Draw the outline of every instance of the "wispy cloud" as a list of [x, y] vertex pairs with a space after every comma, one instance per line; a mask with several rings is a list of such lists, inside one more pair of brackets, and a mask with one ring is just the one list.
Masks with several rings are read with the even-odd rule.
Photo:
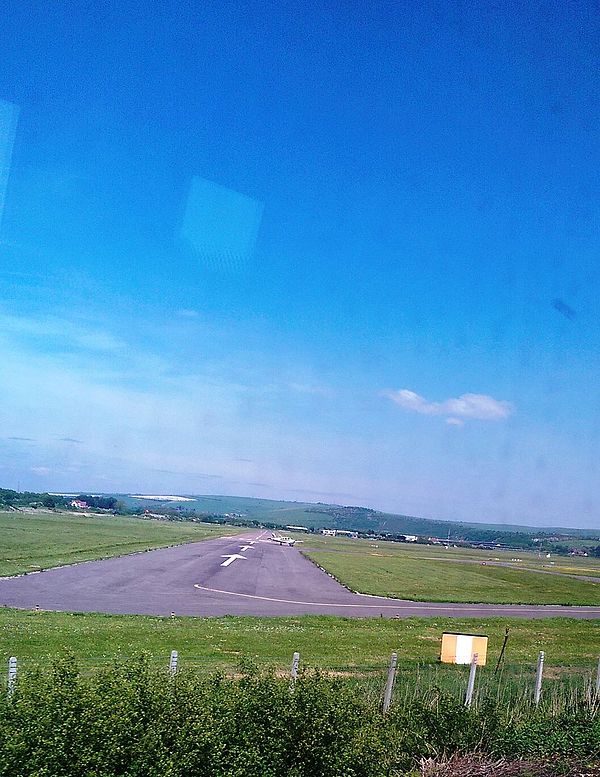
[[45, 476], [50, 474], [52, 470], [49, 468], [45, 466], [34, 466], [36, 467], [31, 467], [31, 471], [39, 475]]
[[289, 388], [298, 393], [326, 397], [333, 397], [335, 393], [332, 389], [324, 386], [294, 382], [289, 383]]
[[85, 325], [80, 325], [73, 321], [56, 316], [38, 317], [25, 317], [0, 313], [0, 326], [4, 332], [31, 338], [45, 342], [61, 343], [69, 346], [93, 351], [110, 352], [123, 349], [126, 344], [109, 332], [90, 328]]
[[510, 402], [503, 400], [498, 400], [488, 395], [471, 393], [465, 393], [456, 398], [449, 398], [440, 402], [430, 401], [413, 391], [406, 389], [395, 391], [387, 391], [382, 394], [404, 410], [424, 415], [446, 416], [449, 424], [460, 426], [466, 420], [496, 421], [508, 418], [514, 411], [514, 406]]

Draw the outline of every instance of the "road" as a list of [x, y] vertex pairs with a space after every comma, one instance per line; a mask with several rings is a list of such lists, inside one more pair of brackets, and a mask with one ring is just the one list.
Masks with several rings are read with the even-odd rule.
[[58, 568], [0, 580], [0, 606], [74, 612], [93, 612], [125, 614], [213, 616], [233, 615], [288, 616], [307, 614], [324, 614], [351, 617], [401, 617], [420, 616], [484, 617], [497, 616], [536, 618], [558, 616], [592, 619], [600, 618], [600, 607], [580, 607], [425, 603], [383, 598], [352, 593], [305, 558], [296, 547], [278, 546], [268, 540], [268, 533], [253, 531], [239, 535]]

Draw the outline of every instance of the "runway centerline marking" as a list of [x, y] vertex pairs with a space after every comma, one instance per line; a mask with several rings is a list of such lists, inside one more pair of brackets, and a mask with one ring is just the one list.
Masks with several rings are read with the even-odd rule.
[[240, 547], [241, 552], [244, 552], [248, 550], [249, 549], [253, 549], [253, 545], [249, 544], [251, 545], [244, 545]]
[[227, 559], [219, 566], [226, 567], [233, 563], [237, 559], [241, 559], [248, 560], [244, 556], [237, 554], [231, 554], [229, 555], [221, 555], [221, 557]]
[[[491, 604], [467, 605], [459, 603], [451, 603], [446, 606], [425, 602], [413, 602], [403, 605], [366, 604], [356, 603], [314, 602], [282, 599], [278, 598], [234, 592], [202, 586], [194, 583], [194, 588], [208, 592], [277, 603], [327, 607], [363, 608], [400, 610], [412, 610], [423, 608], [430, 610], [451, 611], [458, 609], [462, 612], [478, 612], [482, 609], [497, 608], [501, 612], [540, 612], [541, 608], [557, 609], [559, 612], [566, 607], [562, 605], [538, 605], [531, 607], [524, 605], [495, 605]], [[589, 608], [585, 607], [568, 607], [569, 610], [587, 612]]]

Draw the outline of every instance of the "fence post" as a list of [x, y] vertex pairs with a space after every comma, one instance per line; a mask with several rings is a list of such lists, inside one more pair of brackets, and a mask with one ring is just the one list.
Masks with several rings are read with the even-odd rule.
[[15, 688], [17, 676], [17, 657], [10, 657], [8, 663], [8, 680], [7, 689], [8, 697], [10, 698], [13, 696]]
[[536, 675], [535, 686], [534, 701], [537, 706], [540, 700], [542, 687], [543, 672], [545, 655], [544, 651], [540, 651], [538, 658]]
[[467, 688], [465, 698], [465, 706], [469, 707], [471, 706], [474, 689], [476, 672], [478, 660], [478, 654], [474, 653], [472, 657], [469, 674]]
[[299, 652], [294, 652], [293, 657], [290, 676], [292, 682], [295, 682], [297, 678], [300, 656]]
[[497, 674], [499, 670], [505, 651], [509, 637], [510, 629], [506, 626], [504, 640], [500, 654], [496, 665], [495, 674]]
[[397, 652], [392, 652], [391, 657], [383, 702], [383, 712], [387, 713], [391, 704], [393, 688], [394, 687], [397, 664]]
[[600, 696], [600, 658], [599, 658], [596, 677], [596, 684], [595, 689], [597, 697], [599, 694]]
[[175, 675], [177, 671], [178, 659], [178, 651], [172, 650], [170, 656], [169, 669], [170, 675]]

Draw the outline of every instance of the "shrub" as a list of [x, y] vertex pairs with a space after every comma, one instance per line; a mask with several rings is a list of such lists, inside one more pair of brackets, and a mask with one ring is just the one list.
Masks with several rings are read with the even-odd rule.
[[473, 710], [437, 689], [422, 698], [394, 705], [386, 716], [381, 713], [378, 701], [367, 695], [359, 685], [313, 673], [303, 673], [292, 688], [287, 680], [246, 667], [234, 680], [218, 674], [205, 678], [183, 671], [175, 677], [151, 669], [142, 657], [84, 678], [71, 659], [56, 662], [49, 671], [21, 675], [13, 698], [0, 697], [0, 777], [9, 777], [253, 777], [380, 777], [407, 773], [423, 759], [481, 750], [494, 758], [545, 758], [556, 756], [596, 757], [600, 752], [600, 721], [593, 706], [554, 713], [527, 708], [517, 710], [491, 701]]

